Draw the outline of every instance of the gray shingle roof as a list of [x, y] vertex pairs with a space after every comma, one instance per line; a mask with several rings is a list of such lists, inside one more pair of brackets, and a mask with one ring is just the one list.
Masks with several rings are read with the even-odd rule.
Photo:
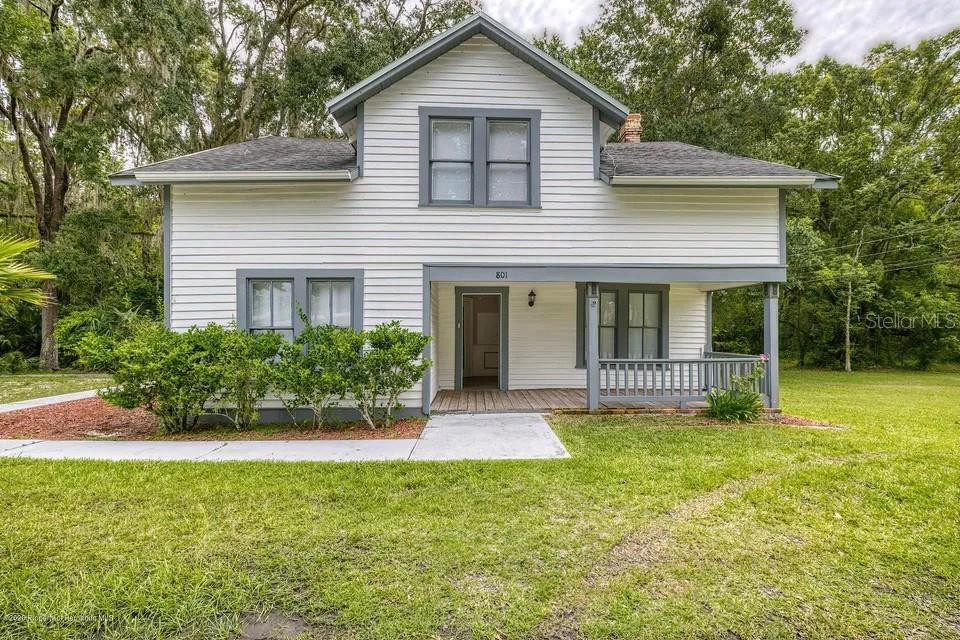
[[811, 171], [776, 163], [723, 153], [679, 142], [635, 142], [631, 143], [609, 143], [601, 153], [600, 171], [609, 177], [626, 176], [663, 177], [698, 177], [711, 176], [734, 177], [809, 177], [825, 180], [836, 180], [836, 176]]
[[357, 167], [355, 148], [346, 140], [314, 138], [266, 137], [227, 145], [115, 173], [113, 177], [133, 177], [134, 173], [169, 172], [250, 171], [318, 171], [348, 169]]

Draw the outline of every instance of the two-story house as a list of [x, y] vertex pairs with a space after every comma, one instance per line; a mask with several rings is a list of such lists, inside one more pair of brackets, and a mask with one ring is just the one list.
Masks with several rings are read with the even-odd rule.
[[[347, 139], [262, 138], [180, 157], [114, 174], [114, 184], [155, 184], [163, 186], [166, 320], [173, 329], [233, 320], [250, 331], [277, 331], [292, 337], [302, 327], [296, 309], [303, 308], [313, 322], [366, 328], [393, 319], [433, 337], [427, 354], [434, 362], [422, 384], [402, 399], [418, 411], [605, 406], [652, 402], [680, 405], [703, 399], [707, 389], [761, 365], [768, 368], [761, 386], [770, 406], [778, 406], [777, 346], [778, 284], [786, 280], [784, 191], [835, 186], [837, 177], [676, 143], [639, 141], [640, 120], [616, 100], [480, 12], [331, 100], [328, 107]], [[745, 285], [764, 288], [765, 356], [713, 353], [711, 341], [712, 291]]]

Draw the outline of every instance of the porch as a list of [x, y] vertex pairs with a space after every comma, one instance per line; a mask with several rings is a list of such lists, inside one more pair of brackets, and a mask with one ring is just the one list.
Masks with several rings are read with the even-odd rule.
[[[598, 411], [622, 410], [654, 411], [696, 409], [705, 407], [705, 398], [710, 388], [730, 388], [735, 378], [749, 375], [757, 368], [766, 368], [766, 361], [760, 357], [741, 354], [709, 353], [705, 358], [682, 360], [601, 360]], [[587, 406], [587, 390], [583, 388], [542, 388], [502, 390], [495, 387], [440, 390], [432, 402], [432, 411], [439, 413], [537, 412], [584, 410]], [[754, 388], [766, 396], [766, 390], [761, 380], [756, 380]]]
[[[711, 388], [732, 389], [737, 379], [753, 374], [754, 386], [769, 407], [778, 407], [776, 316], [778, 292], [776, 282], [737, 282], [767, 273], [751, 269], [664, 270], [603, 268], [604, 281], [564, 280], [568, 270], [531, 267], [489, 272], [490, 278], [470, 277], [486, 274], [485, 267], [425, 267], [424, 325], [433, 340], [427, 350], [433, 364], [426, 374], [423, 395], [423, 412], [488, 412], [574, 410], [674, 410], [702, 408]], [[764, 287], [764, 351], [767, 356], [712, 351], [712, 303], [714, 290], [753, 284]], [[526, 277], [514, 281], [509, 277], [518, 272]]]

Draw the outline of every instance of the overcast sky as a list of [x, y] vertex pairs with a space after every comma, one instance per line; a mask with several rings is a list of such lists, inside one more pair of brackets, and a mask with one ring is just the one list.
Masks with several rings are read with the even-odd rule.
[[[870, 46], [889, 39], [901, 45], [915, 43], [925, 37], [941, 34], [960, 23], [960, 0], [791, 0], [796, 9], [796, 22], [809, 31], [799, 55], [787, 62], [791, 65], [801, 61], [815, 61], [826, 54], [846, 62], [859, 62]], [[485, 10], [495, 18], [525, 36], [539, 35], [545, 28], [560, 35], [566, 42], [571, 43], [576, 39], [579, 29], [595, 20], [599, 13], [599, 0], [483, 0]]]

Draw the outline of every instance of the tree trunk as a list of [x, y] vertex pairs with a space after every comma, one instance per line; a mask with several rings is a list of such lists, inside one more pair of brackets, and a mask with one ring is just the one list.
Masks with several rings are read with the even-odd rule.
[[54, 332], [58, 317], [57, 288], [53, 281], [43, 281], [42, 290], [46, 298], [41, 307], [41, 346], [39, 360], [40, 368], [44, 370], [59, 370], [58, 354]]
[[846, 309], [844, 339], [844, 368], [846, 372], [852, 372], [851, 361], [851, 341], [850, 337], [851, 329], [852, 301], [852, 283], [848, 283], [847, 299], [846, 304]]

